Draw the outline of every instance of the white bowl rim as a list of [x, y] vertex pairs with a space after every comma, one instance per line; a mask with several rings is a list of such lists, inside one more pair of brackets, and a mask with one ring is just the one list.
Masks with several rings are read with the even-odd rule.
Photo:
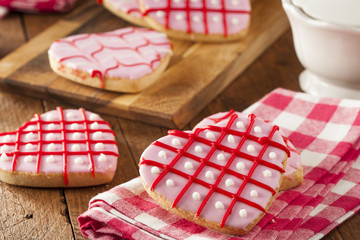
[[282, 0], [283, 7], [291, 10], [297, 13], [300, 17], [312, 24], [323, 27], [332, 28], [330, 29], [344, 30], [355, 33], [360, 33], [360, 27], [353, 26], [334, 23], [329, 22], [314, 18], [305, 13], [304, 11], [297, 6], [292, 3], [292, 0]]

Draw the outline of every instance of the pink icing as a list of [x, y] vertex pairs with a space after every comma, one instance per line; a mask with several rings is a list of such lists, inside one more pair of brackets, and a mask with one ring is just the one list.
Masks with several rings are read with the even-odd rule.
[[62, 110], [59, 106], [56, 110], [52, 110], [41, 115], [37, 114], [28, 122], [21, 126], [17, 131], [0, 133], [0, 155], [6, 153], [8, 159], [0, 158], [0, 169], [8, 171], [13, 171], [29, 173], [63, 173], [65, 183], [67, 183], [67, 173], [81, 173], [85, 172], [100, 173], [114, 173], [117, 165], [118, 151], [117, 144], [114, 138], [114, 133], [107, 122], [102, 119], [96, 114], [86, 111], [81, 108], [78, 110], [70, 109]]
[[102, 1], [107, 2], [109, 3], [117, 9], [127, 14], [129, 14], [135, 17], [142, 17], [142, 15], [138, 1], [139, 0], [104, 0]]
[[[296, 171], [300, 169], [302, 165], [301, 163], [301, 159], [300, 154], [292, 143], [291, 140], [283, 136], [284, 139], [289, 148], [290, 152], [290, 156], [287, 160], [287, 163], [284, 175], [289, 177]], [[207, 117], [197, 124], [193, 129], [200, 128], [204, 127], [208, 125], [212, 125], [217, 123], [220, 121], [227, 119], [234, 114], [243, 115], [245, 114], [238, 112], [234, 112], [236, 111], [232, 110], [228, 112], [221, 112]]]
[[152, 0], [143, 0], [145, 8], [144, 15], [148, 15], [166, 28], [191, 33], [214, 34], [221, 34], [225, 36], [238, 33], [246, 28], [250, 20], [251, 5], [249, 0], [194, 0], [190, 1], [186, 0], [177, 0], [179, 1], [167, 0], [160, 1]]
[[104, 77], [114, 77], [128, 79], [137, 79], [149, 74], [158, 67], [165, 55], [171, 53], [171, 45], [165, 34], [159, 33], [155, 31], [146, 29], [130, 27], [104, 33], [94, 33], [74, 35], [66, 38], [55, 41], [50, 47], [48, 52], [50, 56], [65, 65], [71, 68], [88, 72], [93, 77], [98, 76], [103, 84]]
[[[283, 168], [282, 161], [289, 152], [277, 128], [252, 115], [248, 118], [243, 115], [232, 115], [231, 117], [215, 125], [197, 129], [193, 132], [183, 132], [175, 130], [169, 131], [169, 135], [161, 138], [150, 145], [141, 156], [140, 173], [145, 183], [152, 189], [172, 202], [174, 206], [184, 209], [204, 218], [225, 225], [238, 228], [244, 228], [256, 219], [260, 213], [264, 211], [270, 199], [279, 187], [279, 182]], [[247, 212], [247, 217], [240, 217], [239, 212], [242, 208]], [[220, 200], [225, 209], [218, 209], [215, 205]], [[200, 200], [192, 198], [195, 192], [199, 193]], [[276, 153], [276, 158], [270, 160], [269, 153]], [[254, 127], [261, 127], [261, 133], [254, 132]], [[264, 172], [271, 171], [271, 177], [265, 177]], [[238, 122], [242, 122], [245, 128], [238, 128]], [[258, 192], [256, 197], [251, 196], [252, 191]], [[237, 167], [241, 163], [245, 166], [242, 170]], [[219, 158], [219, 154], [223, 154], [224, 158]], [[167, 184], [168, 180], [175, 184]], [[226, 183], [232, 180], [232, 184]]]
[[77, 0], [45, 0], [47, 1], [41, 0], [0, 0], [0, 5], [10, 8], [12, 10], [37, 13], [38, 12], [44, 12], [46, 13], [51, 12], [65, 12], [70, 10], [74, 5], [76, 1]]

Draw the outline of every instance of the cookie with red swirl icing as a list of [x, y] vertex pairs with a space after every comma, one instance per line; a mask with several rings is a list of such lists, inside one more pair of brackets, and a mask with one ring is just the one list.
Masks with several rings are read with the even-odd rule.
[[138, 26], [148, 27], [148, 25], [144, 19], [141, 12], [140, 7], [138, 0], [102, 0], [101, 3], [102, 3], [104, 7], [117, 16], [133, 24], [140, 25]]
[[[284, 140], [290, 151], [290, 155], [287, 160], [287, 163], [284, 175], [284, 178], [280, 187], [280, 191], [288, 190], [288, 189], [296, 187], [302, 184], [303, 180], [303, 170], [300, 153], [296, 149], [288, 137], [282, 136]], [[231, 110], [227, 112], [221, 112], [207, 117], [198, 123], [193, 129], [204, 127], [208, 125], [212, 125], [229, 118], [234, 114], [241, 115], [245, 114]]]
[[244, 37], [248, 30], [250, 22], [251, 6], [250, 0], [165, 0], [161, 1], [157, 0], [140, 0], [140, 5], [146, 20], [150, 26], [159, 31], [166, 32], [171, 37], [184, 40], [209, 42], [230, 41], [240, 39]]
[[242, 235], [251, 230], [267, 211], [280, 187], [289, 150], [279, 132], [278, 127], [265, 122], [253, 114], [246, 116], [234, 114], [229, 118], [216, 124], [184, 132], [176, 130], [170, 130], [167, 136], [161, 138], [152, 143], [142, 154], [139, 166], [140, 175], [146, 190], [162, 207], [188, 220], [208, 228], [225, 233]]
[[63, 110], [60, 106], [56, 109], [42, 114], [35, 114], [31, 120], [25, 123], [15, 131], [0, 133], [0, 180], [7, 183], [15, 185], [35, 187], [76, 187], [98, 185], [110, 182], [114, 176], [117, 165], [118, 153], [117, 144], [115, 140], [115, 134], [111, 129], [109, 124], [98, 115], [82, 109], [69, 109]]
[[129, 27], [110, 32], [100, 33], [91, 33], [74, 35], [55, 41], [50, 47], [48, 52], [50, 65], [54, 72], [70, 80], [89, 86], [113, 91], [134, 93], [140, 91], [154, 83], [161, 75], [167, 66], [169, 62], [172, 51], [172, 47], [165, 34], [151, 30], [140, 28]]

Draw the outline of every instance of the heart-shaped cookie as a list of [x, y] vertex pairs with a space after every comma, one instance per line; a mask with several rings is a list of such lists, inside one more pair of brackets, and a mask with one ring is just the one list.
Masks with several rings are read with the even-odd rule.
[[141, 0], [140, 3], [145, 19], [151, 27], [160, 31], [164, 31], [171, 37], [187, 40], [196, 41], [226, 41], [238, 39], [244, 36], [247, 32], [250, 21], [251, 4], [249, 0], [166, 0], [162, 1], [152, 0]]
[[118, 154], [117, 142], [113, 139], [115, 135], [107, 122], [101, 119], [99, 115], [86, 111], [81, 108], [77, 110], [73, 109], [62, 110], [59, 106], [57, 109], [45, 113], [41, 115], [35, 114], [33, 118], [15, 131], [0, 133], [0, 180], [7, 183], [16, 185], [38, 187], [75, 187], [97, 185], [106, 183], [112, 180], [116, 170]]
[[51, 45], [48, 53], [51, 68], [60, 75], [76, 82], [94, 87], [121, 92], [138, 92], [154, 83], [161, 75], [165, 69], [170, 59], [171, 51], [171, 45], [165, 34], [146, 29], [130, 27], [104, 33], [94, 33], [73, 35], [56, 41]]
[[[287, 160], [287, 163], [282, 183], [280, 187], [280, 191], [283, 191], [301, 185], [303, 181], [303, 170], [300, 153], [296, 149], [288, 137], [282, 136], [284, 140], [290, 151], [290, 155]], [[229, 118], [236, 113], [239, 116], [245, 114], [231, 110], [227, 112], [221, 112], [207, 117], [200, 122], [195, 126], [193, 130], [197, 128], [201, 128], [208, 125], [212, 125]]]
[[280, 134], [277, 126], [267, 123], [253, 115], [245, 117], [234, 114], [229, 118], [216, 124], [190, 131], [184, 132], [176, 130], [170, 130], [169, 135], [159, 139], [150, 145], [141, 156], [140, 167], [140, 174], [147, 192], [163, 207], [184, 218], [211, 229], [230, 234], [245, 234], [259, 221], [270, 206], [280, 186], [289, 151]]
[[138, 0], [101, 0], [103, 1], [98, 1], [98, 2], [103, 4], [105, 8], [117, 16], [131, 23], [141, 26], [148, 27], [148, 25], [144, 19], [141, 12], [140, 7]]

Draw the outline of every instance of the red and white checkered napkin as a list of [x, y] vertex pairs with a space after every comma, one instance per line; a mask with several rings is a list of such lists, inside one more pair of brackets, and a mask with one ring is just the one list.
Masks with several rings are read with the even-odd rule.
[[301, 153], [304, 167], [304, 181], [301, 186], [279, 194], [266, 215], [247, 235], [239, 237], [227, 235], [212, 231], [180, 218], [159, 207], [146, 193], [139, 178], [118, 186], [93, 198], [90, 202], [89, 210], [82, 214], [79, 218], [80, 227], [83, 234], [88, 237], [93, 239], [97, 238], [110, 239], [121, 237], [132, 239], [155, 239], [159, 238], [172, 239], [216, 239], [220, 240], [253, 239], [300, 239], [308, 238], [319, 239], [349, 217], [360, 210], [360, 160], [359, 156], [360, 140], [360, 101], [323, 98], [315, 97], [278, 88], [244, 111], [248, 113], [253, 112], [259, 117], [272, 121], [281, 128], [283, 135], [288, 136]]

